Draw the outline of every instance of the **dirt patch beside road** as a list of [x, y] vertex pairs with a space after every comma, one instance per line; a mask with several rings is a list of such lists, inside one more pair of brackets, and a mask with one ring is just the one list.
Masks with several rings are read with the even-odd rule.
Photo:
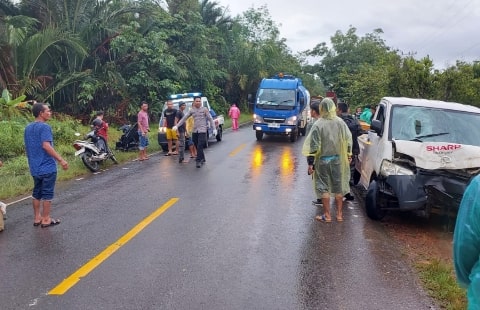
[[[448, 222], [446, 218], [434, 214], [428, 219], [421, 218], [410, 213], [390, 213], [381, 221], [390, 234], [403, 246], [405, 253], [411, 261], [413, 263], [436, 258], [451, 265], [453, 264], [452, 247], [454, 221]], [[356, 186], [351, 188], [364, 209], [364, 200], [366, 192], [361, 186]]]
[[[381, 222], [388, 233], [400, 247], [400, 251], [404, 254], [405, 258], [417, 274], [419, 279], [423, 283], [422, 285], [431, 297], [435, 299], [441, 309], [456, 310], [466, 308], [466, 293], [456, 285], [456, 279], [453, 264], [453, 254], [452, 250], [453, 232], [455, 221], [451, 219], [449, 220], [444, 217], [433, 215], [428, 219], [420, 218], [410, 213], [390, 212]], [[357, 187], [351, 187], [363, 208], [364, 206], [365, 191], [361, 188]]]
[[402, 244], [406, 255], [414, 263], [420, 263], [424, 260], [430, 261], [433, 257], [449, 264], [453, 264], [452, 247], [453, 231], [447, 229], [448, 224], [444, 217], [433, 216], [429, 219], [419, 218], [411, 214], [396, 213], [386, 217], [381, 221], [393, 237]]

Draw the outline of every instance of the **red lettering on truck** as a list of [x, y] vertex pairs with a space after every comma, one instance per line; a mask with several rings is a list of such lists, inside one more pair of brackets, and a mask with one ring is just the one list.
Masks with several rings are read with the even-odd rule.
[[428, 145], [426, 146], [426, 150], [430, 152], [447, 151], [449, 151], [456, 150], [461, 148], [461, 144], [447, 144], [445, 145], [438, 145], [434, 146], [432, 145]]

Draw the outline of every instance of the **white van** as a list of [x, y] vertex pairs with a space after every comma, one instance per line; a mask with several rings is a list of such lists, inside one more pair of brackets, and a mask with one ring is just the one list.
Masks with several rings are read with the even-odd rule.
[[366, 212], [369, 217], [376, 220], [382, 219], [387, 211], [413, 211], [419, 215], [427, 217], [433, 212], [444, 214], [456, 214], [465, 189], [472, 178], [480, 172], [480, 109], [476, 107], [457, 103], [420, 99], [385, 97], [380, 101], [368, 132], [358, 137], [360, 152], [355, 164], [354, 183], [360, 183], [367, 191], [365, 202]]
[[[200, 96], [202, 101], [202, 106], [207, 107], [212, 114], [212, 110], [209, 103], [207, 98], [203, 96], [200, 92], [191, 92], [193, 93], [174, 94], [169, 96], [173, 103], [173, 108], [179, 111], [179, 103], [182, 102], [186, 103], [186, 107], [185, 112], [191, 108], [193, 103], [194, 97]], [[159, 118], [159, 126], [157, 138], [159, 144], [164, 152], [168, 152], [168, 146], [166, 136], [166, 127], [163, 126], [164, 120], [164, 112], [167, 108], [166, 101], [163, 106], [162, 111]], [[209, 131], [208, 140], [210, 140], [214, 139], [218, 142], [222, 140], [223, 135], [224, 117], [220, 115], [211, 116], [215, 119], [214, 120], [217, 131], [217, 135], [213, 135], [213, 129]], [[208, 146], [208, 142], [207, 140], [207, 148]]]

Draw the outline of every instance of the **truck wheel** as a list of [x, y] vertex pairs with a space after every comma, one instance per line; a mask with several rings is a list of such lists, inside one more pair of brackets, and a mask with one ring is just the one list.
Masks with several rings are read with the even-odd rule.
[[291, 131], [290, 137], [290, 141], [293, 142], [297, 141], [299, 133], [297, 127], [292, 133]]
[[218, 130], [216, 131], [218, 131], [216, 137], [217, 142], [220, 142], [222, 139], [223, 133], [222, 126], [219, 126]]
[[374, 220], [381, 220], [385, 215], [385, 211], [381, 210], [380, 205], [379, 196], [380, 194], [378, 182], [374, 180], [370, 184], [368, 188], [365, 200], [365, 206], [366, 212], [368, 217]]
[[256, 138], [259, 142], [260, 141], [263, 139], [263, 133], [262, 131], [258, 131], [257, 129], [256, 134]]

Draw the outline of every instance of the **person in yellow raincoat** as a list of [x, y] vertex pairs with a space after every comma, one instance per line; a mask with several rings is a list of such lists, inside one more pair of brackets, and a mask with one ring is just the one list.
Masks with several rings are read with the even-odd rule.
[[316, 196], [321, 198], [323, 204], [324, 214], [316, 216], [316, 220], [324, 222], [331, 222], [330, 197], [332, 193], [335, 197], [335, 202], [337, 207], [336, 216], [337, 221], [343, 221], [343, 196], [350, 191], [349, 181], [350, 179], [350, 164], [352, 153], [352, 139], [350, 131], [348, 127], [342, 119], [336, 115], [336, 107], [334, 102], [330, 98], [326, 98], [321, 101], [319, 105], [313, 103], [311, 108], [317, 111], [319, 115], [318, 120], [313, 124], [311, 129], [304, 142], [302, 149], [302, 155], [307, 156], [308, 168], [308, 173], [313, 175], [313, 183]]

